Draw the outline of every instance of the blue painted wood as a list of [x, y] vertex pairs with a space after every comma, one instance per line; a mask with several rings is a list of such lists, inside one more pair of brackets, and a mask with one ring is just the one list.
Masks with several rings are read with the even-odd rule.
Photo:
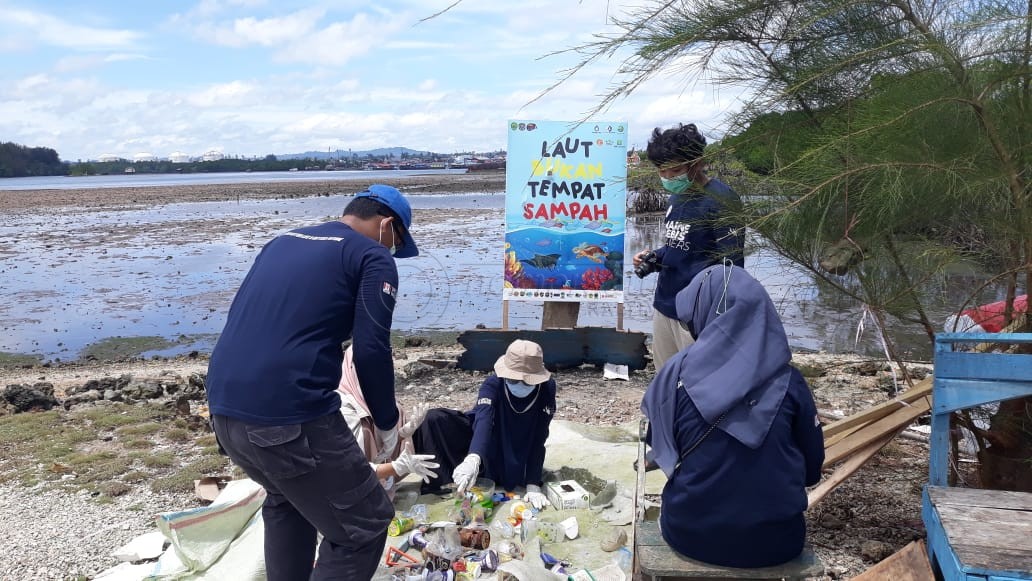
[[962, 570], [961, 564], [955, 554], [950, 548], [945, 532], [938, 514], [931, 500], [926, 485], [922, 495], [922, 517], [925, 525], [927, 536], [927, 548], [933, 567], [937, 565], [943, 576], [943, 581], [966, 581], [966, 575]]
[[950, 441], [949, 437], [950, 423], [950, 416], [946, 414], [933, 414], [931, 418], [929, 473], [929, 484], [933, 486], [946, 486], [948, 482]]
[[947, 485], [948, 469], [950, 415], [954, 411], [988, 403], [1032, 395], [1032, 356], [1026, 355], [954, 351], [955, 346], [977, 343], [1032, 344], [1032, 334], [942, 334], [935, 337], [935, 368], [930, 442], [929, 485], [925, 487], [922, 497], [922, 516], [927, 532], [929, 558], [940, 568], [944, 581], [1015, 581], [1032, 579], [1032, 563], [1028, 573], [1007, 571], [993, 571], [963, 566], [951, 546], [938, 511], [929, 494], [929, 487]]
[[[983, 381], [968, 379], [940, 379], [936, 374], [933, 392], [932, 412], [940, 414], [947, 413], [988, 403], [1008, 400], [1026, 396], [1030, 394], [1030, 375], [1023, 381]], [[1032, 356], [1023, 356], [1032, 364]], [[1032, 375], [1032, 367], [1026, 372]]]
[[1028, 333], [942, 333], [936, 335], [936, 344], [963, 344], [982, 343], [1025, 344], [1032, 343], [1032, 334]]
[[1007, 353], [999, 353], [957, 352], [941, 351], [936, 353], [935, 366], [935, 373], [936, 379], [941, 378], [977, 379], [986, 381], [1007, 380], [1023, 381], [1028, 379], [1027, 355]]

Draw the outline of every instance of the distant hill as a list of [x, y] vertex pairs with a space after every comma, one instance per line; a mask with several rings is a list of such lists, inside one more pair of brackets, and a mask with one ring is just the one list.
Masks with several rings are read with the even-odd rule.
[[332, 159], [352, 157], [362, 158], [368, 155], [375, 157], [384, 157], [388, 156], [401, 158], [403, 153], [409, 156], [426, 156], [433, 155], [432, 152], [414, 150], [404, 147], [392, 147], [388, 148], [379, 148], [371, 150], [350, 151], [344, 150], [322, 151], [309, 151], [301, 153], [279, 154], [276, 155], [277, 159]]

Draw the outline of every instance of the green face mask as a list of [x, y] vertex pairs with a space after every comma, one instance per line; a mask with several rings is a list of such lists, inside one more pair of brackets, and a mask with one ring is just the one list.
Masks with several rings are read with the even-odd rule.
[[685, 192], [692, 186], [692, 182], [687, 173], [669, 179], [661, 177], [661, 182], [664, 188], [669, 192], [673, 194], [680, 194]]

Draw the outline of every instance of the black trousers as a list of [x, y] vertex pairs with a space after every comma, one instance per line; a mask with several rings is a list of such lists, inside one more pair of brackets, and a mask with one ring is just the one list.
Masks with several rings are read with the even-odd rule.
[[436, 471], [438, 476], [421, 486], [421, 494], [441, 492], [442, 487], [452, 482], [452, 472], [464, 459], [468, 453], [473, 434], [472, 424], [464, 412], [443, 408], [435, 408], [428, 411], [423, 422], [413, 435], [413, 444], [417, 454], [433, 454], [440, 466]]
[[[265, 554], [267, 577], [270, 581], [333, 580], [368, 580], [373, 576], [384, 548], [389, 521], [394, 515], [394, 509], [341, 415], [336, 412], [303, 424], [272, 426], [254, 425], [216, 414], [212, 421], [219, 444], [236, 464], [268, 491], [262, 510], [265, 529]], [[315, 566], [317, 531], [323, 535]]]

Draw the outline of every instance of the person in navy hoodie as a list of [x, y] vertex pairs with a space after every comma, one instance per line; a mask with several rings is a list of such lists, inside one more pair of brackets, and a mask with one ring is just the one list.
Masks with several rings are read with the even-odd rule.
[[[700, 271], [727, 258], [739, 266], [744, 266], [744, 230], [730, 226], [720, 219], [722, 212], [741, 203], [738, 195], [724, 182], [706, 175], [703, 155], [706, 141], [693, 123], [665, 130], [655, 129], [646, 150], [649, 161], [657, 168], [664, 188], [670, 193], [664, 224], [663, 244], [659, 249], [641, 251], [634, 256], [633, 263], [640, 277], [658, 270], [658, 281], [654, 296], [653, 340], [652, 347], [655, 370], [659, 370], [667, 360], [690, 343], [692, 339], [678, 324], [674, 298]], [[638, 270], [644, 261], [648, 263], [645, 271]]]
[[536, 343], [517, 339], [494, 364], [495, 373], [487, 377], [481, 385], [475, 407], [468, 412], [439, 408], [430, 410], [413, 437], [416, 453], [433, 454], [440, 465], [439, 476], [422, 485], [423, 493], [438, 492], [451, 479], [458, 494], [462, 494], [474, 484], [478, 476], [490, 478], [500, 487], [509, 491], [526, 486], [525, 500], [540, 509], [548, 502], [541, 490], [546, 441], [556, 406], [556, 383], [544, 365], [542, 348]]
[[[371, 579], [381, 556], [393, 507], [342, 416], [337, 389], [343, 362], [342, 342], [352, 337], [355, 369], [373, 421], [377, 448], [393, 451], [398, 439], [398, 410], [396, 406], [390, 333], [399, 277], [394, 259], [415, 256], [419, 253], [410, 233], [412, 212], [408, 201], [396, 188], [374, 184], [350, 201], [340, 219], [287, 232], [264, 245], [233, 300], [224, 329], [211, 355], [205, 387], [218, 444], [247, 475], [267, 490], [263, 508], [266, 572], [269, 580]], [[317, 532], [323, 534], [315, 567]]]
[[671, 358], [648, 386], [641, 408], [650, 421], [648, 437], [653, 459], [669, 478], [662, 493], [660, 528], [663, 538], [674, 550], [690, 558], [715, 565], [735, 567], [764, 567], [786, 563], [801, 554], [805, 539], [806, 489], [819, 481], [825, 452], [814, 400], [801, 374], [790, 365], [791, 354], [783, 326], [773, 303], [761, 284], [739, 267], [727, 263], [706, 268], [676, 297], [678, 318], [696, 341]]

